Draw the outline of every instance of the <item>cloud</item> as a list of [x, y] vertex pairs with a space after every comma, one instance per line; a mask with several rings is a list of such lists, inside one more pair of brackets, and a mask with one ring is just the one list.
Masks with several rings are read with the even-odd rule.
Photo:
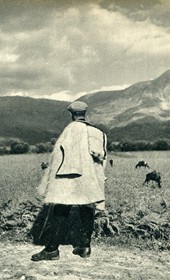
[[130, 1], [124, 0], [105, 0], [100, 2], [101, 7], [102, 7], [110, 11], [118, 11], [135, 21], [143, 21], [149, 18], [152, 23], [156, 25], [165, 27], [169, 27], [170, 20], [168, 15], [170, 11], [170, 4], [169, 0], [128, 0]]
[[94, 92], [105, 91], [115, 91], [124, 89], [130, 86], [131, 85], [125, 84], [127, 85], [119, 85], [109, 86], [103, 87], [93, 90], [93, 94]]
[[[114, 1], [112, 5], [107, 1], [64, 1], [60, 5], [58, 1], [35, 1], [31, 0], [22, 2], [18, 1], [0, 1], [2, 8], [0, 14], [1, 30], [0, 35], [0, 42], [2, 46], [0, 53], [1, 70], [0, 70], [1, 94], [16, 94], [16, 93], [38, 97], [45, 97], [57, 99], [72, 100], [77, 98], [83, 94], [106, 88], [113, 88], [118, 85], [122, 86], [127, 85], [143, 80], [151, 79], [161, 74], [168, 69], [169, 63], [170, 36], [166, 25], [167, 15], [163, 22], [163, 17], [166, 13], [165, 9], [157, 11], [160, 6], [160, 1], [152, 1], [152, 5], [146, 7], [146, 1], [142, 2], [143, 8], [138, 9], [137, 0], [133, 9], [121, 1]], [[154, 15], [153, 8], [155, 12], [155, 18]]]
[[72, 102], [87, 94], [91, 94], [103, 91], [115, 91], [127, 88], [130, 85], [116, 85], [118, 86], [104, 87], [97, 89], [92, 90], [94, 91], [88, 92], [79, 92], [75, 94], [69, 91], [64, 91], [56, 92], [51, 94], [37, 95], [30, 95], [30, 93], [25, 91], [19, 91], [9, 92], [8, 95], [11, 96], [15, 96], [30, 97], [38, 99], [44, 99], [59, 100], [63, 101]]
[[[71, 102], [81, 97], [82, 96], [87, 94], [87, 92], [81, 92], [73, 95], [72, 92], [68, 91], [63, 91], [55, 93], [54, 93], [50, 95], [44, 95], [43, 98], [51, 99], [56, 100], [60, 100], [67, 101]], [[35, 98], [39, 98], [39, 95], [35, 96], [33, 97]]]
[[2, 50], [0, 53], [0, 63], [4, 64], [5, 63], [12, 63], [16, 62], [19, 56], [20, 55], [12, 54], [14, 53], [9, 53], [6, 51]]

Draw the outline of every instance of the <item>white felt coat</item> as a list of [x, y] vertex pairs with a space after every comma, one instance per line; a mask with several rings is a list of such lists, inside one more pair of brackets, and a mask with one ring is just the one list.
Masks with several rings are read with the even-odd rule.
[[[106, 159], [106, 135], [100, 130], [84, 122], [74, 121], [66, 127], [56, 143], [50, 158], [49, 166], [46, 170], [41, 183], [38, 189], [39, 193], [44, 196], [44, 203], [50, 203], [72, 205], [81, 205], [102, 202], [105, 200], [104, 187], [104, 180], [105, 178], [104, 171]], [[94, 161], [94, 157], [98, 157], [99, 161]]]

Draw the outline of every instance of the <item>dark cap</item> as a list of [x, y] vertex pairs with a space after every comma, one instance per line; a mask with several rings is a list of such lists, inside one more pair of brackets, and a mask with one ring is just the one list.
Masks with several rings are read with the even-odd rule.
[[71, 112], [80, 112], [87, 111], [88, 107], [88, 106], [85, 102], [79, 101], [75, 101], [73, 102], [69, 105], [67, 109]]

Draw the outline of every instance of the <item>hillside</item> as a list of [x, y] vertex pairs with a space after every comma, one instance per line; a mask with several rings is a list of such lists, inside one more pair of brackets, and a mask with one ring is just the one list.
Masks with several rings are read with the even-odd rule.
[[154, 80], [137, 83], [123, 90], [115, 91], [98, 92], [86, 95], [80, 98], [80, 100], [87, 102], [90, 108], [89, 113], [89, 120], [106, 129], [111, 137], [117, 141], [122, 139], [139, 140], [154, 140], [160, 138], [170, 138], [170, 70]]
[[0, 97], [0, 126], [1, 128], [0, 133], [0, 137], [11, 137], [18, 138], [31, 144], [50, 141], [51, 137], [56, 137], [60, 134], [64, 127], [69, 121], [69, 115], [66, 109], [69, 103], [62, 101], [58, 101], [43, 99], [34, 99], [32, 98], [15, 96], [11, 97], [7, 96], [8, 97]]
[[[104, 129], [110, 138], [116, 141], [125, 140], [143, 140], [152, 141], [164, 138], [170, 139], [170, 69], [162, 75], [154, 80], [137, 83], [123, 90], [115, 91], [107, 91], [91, 93], [78, 99], [84, 101], [89, 105], [88, 120], [92, 123]], [[5, 97], [0, 97], [0, 137], [13, 137], [18, 138], [32, 144], [49, 141], [53, 137], [57, 137], [61, 132], [66, 124], [70, 121], [70, 117], [66, 109], [69, 103], [64, 101], [60, 101], [43, 99], [37, 99], [15, 96], [11, 97], [7, 96]]]

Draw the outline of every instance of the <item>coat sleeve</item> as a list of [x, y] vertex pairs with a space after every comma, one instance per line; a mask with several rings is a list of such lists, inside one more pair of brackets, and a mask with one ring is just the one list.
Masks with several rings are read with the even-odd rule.
[[105, 133], [103, 136], [104, 141], [103, 145], [105, 156], [104, 154], [103, 166], [104, 170], [106, 168], [107, 158], [107, 137]]
[[102, 131], [92, 126], [87, 126], [88, 136], [88, 140], [89, 152], [94, 159], [102, 163], [102, 164], [106, 157], [106, 140], [107, 142], [106, 136]]

